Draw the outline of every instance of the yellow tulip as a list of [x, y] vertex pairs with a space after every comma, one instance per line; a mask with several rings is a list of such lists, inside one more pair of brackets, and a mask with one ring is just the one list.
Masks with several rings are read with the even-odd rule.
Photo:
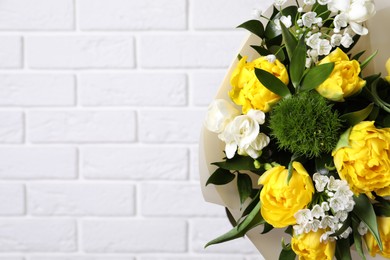
[[377, 221], [378, 225], [379, 233], [383, 246], [383, 251], [380, 251], [379, 247], [375, 239], [371, 233], [369, 231], [364, 237], [366, 244], [369, 252], [371, 256], [375, 256], [378, 253], [386, 257], [386, 258], [390, 258], [390, 217], [377, 217]]
[[311, 232], [302, 234], [298, 236], [293, 236], [291, 243], [293, 251], [299, 256], [299, 260], [332, 260], [334, 256], [335, 250], [335, 241], [330, 241], [320, 242], [321, 235], [325, 233], [325, 229], [320, 229], [316, 232]]
[[335, 50], [322, 60], [320, 61], [319, 65], [327, 63], [334, 62], [335, 66], [331, 74], [320, 86], [316, 88], [317, 92], [326, 98], [330, 100], [340, 102], [344, 101], [344, 98], [348, 97], [357, 93], [365, 86], [366, 82], [362, 79], [359, 76], [361, 70], [359, 62], [355, 60], [349, 60], [348, 56], [340, 49], [338, 48]]
[[347, 180], [351, 190], [357, 195], [363, 192], [373, 199], [372, 191], [381, 196], [390, 196], [390, 128], [386, 128], [378, 129], [374, 126], [374, 122], [364, 121], [354, 126], [351, 131], [349, 138], [349, 146], [338, 149], [332, 152], [335, 165], [341, 179]]
[[288, 77], [288, 73], [284, 65], [277, 60], [270, 62], [267, 57], [261, 57], [251, 62], [247, 62], [247, 57], [243, 57], [239, 62], [232, 74], [230, 82], [232, 86], [232, 89], [229, 93], [230, 98], [238, 105], [242, 105], [242, 111], [245, 115], [250, 109], [260, 110], [264, 112], [268, 112], [273, 104], [274, 104], [281, 98], [277, 94], [273, 93], [260, 83], [255, 74], [255, 68], [261, 69], [273, 74], [274, 75], [287, 85], [289, 81]]
[[289, 182], [287, 182], [288, 170], [283, 166], [276, 166], [267, 171], [260, 177], [259, 182], [263, 187], [260, 195], [261, 205], [261, 213], [263, 217], [268, 223], [277, 228], [280, 228], [296, 224], [296, 220], [294, 215], [298, 210], [303, 209], [311, 202], [314, 191], [314, 187], [311, 178], [300, 162], [293, 162], [293, 173]]

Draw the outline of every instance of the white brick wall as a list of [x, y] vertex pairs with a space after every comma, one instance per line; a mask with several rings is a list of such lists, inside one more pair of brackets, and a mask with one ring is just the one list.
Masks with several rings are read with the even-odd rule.
[[230, 229], [223, 208], [204, 202], [200, 191], [198, 172], [198, 138], [206, 108], [214, 96], [229, 64], [234, 57], [245, 35], [244, 31], [233, 28], [249, 18], [253, 7], [266, 7], [272, 0], [54, 0], [0, 0], [0, 260], [251, 260], [260, 259], [252, 245], [246, 239], [204, 249], [205, 242]]

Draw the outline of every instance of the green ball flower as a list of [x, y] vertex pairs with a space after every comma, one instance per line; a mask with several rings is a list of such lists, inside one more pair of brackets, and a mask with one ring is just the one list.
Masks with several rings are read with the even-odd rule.
[[309, 158], [318, 156], [323, 153], [328, 153], [332, 151], [336, 145], [339, 139], [341, 126], [341, 122], [337, 111], [332, 110], [332, 106], [324, 98], [314, 91], [297, 94], [289, 98], [281, 100], [274, 108], [270, 117], [270, 127], [272, 135], [277, 141], [279, 148], [287, 150], [298, 155], [304, 155]]

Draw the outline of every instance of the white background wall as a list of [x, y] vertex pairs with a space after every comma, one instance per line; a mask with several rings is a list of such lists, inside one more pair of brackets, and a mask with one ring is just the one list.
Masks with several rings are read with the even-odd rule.
[[197, 146], [199, 132], [206, 108], [216, 91], [228, 65], [235, 55], [246, 32], [232, 29], [251, 17], [252, 7], [266, 7], [270, 0], [0, 0], [0, 253], [0, 260], [222, 260], [254, 260], [259, 258], [251, 244], [244, 240], [203, 249], [205, 243], [230, 228], [222, 208], [203, 202], [198, 181]]

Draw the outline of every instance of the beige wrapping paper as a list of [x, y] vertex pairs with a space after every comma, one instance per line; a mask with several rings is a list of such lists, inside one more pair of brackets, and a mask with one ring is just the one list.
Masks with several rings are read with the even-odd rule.
[[[204, 186], [210, 175], [216, 168], [210, 163], [221, 161], [223, 157], [224, 144], [218, 139], [217, 134], [210, 132], [203, 127], [200, 138], [199, 153], [200, 180], [203, 195], [206, 201], [227, 207], [237, 219], [240, 214], [238, 192], [235, 182], [226, 185], [218, 186], [212, 185]], [[377, 13], [367, 24], [369, 31], [369, 35], [362, 37], [357, 45], [352, 51], [355, 53], [362, 50], [367, 50], [365, 56], [368, 56], [376, 50], [379, 50], [378, 54], [369, 66], [363, 72], [364, 76], [381, 72], [383, 76], [387, 75], [385, 67], [385, 62], [390, 56], [390, 0], [375, 0]], [[280, 229], [275, 229], [265, 235], [259, 235], [263, 227], [257, 227], [246, 235], [256, 247], [264, 258], [268, 260], [278, 259], [281, 248], [281, 239], [283, 236], [287, 242], [290, 238]], [[237, 53], [233, 54], [234, 58], [220, 87], [215, 97], [229, 100], [228, 93], [230, 89], [230, 76], [238, 61], [236, 57], [239, 52], [243, 56], [248, 56], [248, 60], [254, 60], [259, 55], [249, 45], [259, 45], [259, 37], [251, 35], [245, 39], [243, 44]], [[270, 18], [272, 10], [272, 5], [263, 15]], [[386, 258], [378, 256], [374, 258], [369, 256], [367, 252], [367, 259], [374, 259], [378, 260]], [[352, 251], [353, 259], [360, 259], [356, 252]], [[286, 5], [294, 5], [295, 1], [289, 0]], [[254, 178], [254, 185], [258, 181]]]

